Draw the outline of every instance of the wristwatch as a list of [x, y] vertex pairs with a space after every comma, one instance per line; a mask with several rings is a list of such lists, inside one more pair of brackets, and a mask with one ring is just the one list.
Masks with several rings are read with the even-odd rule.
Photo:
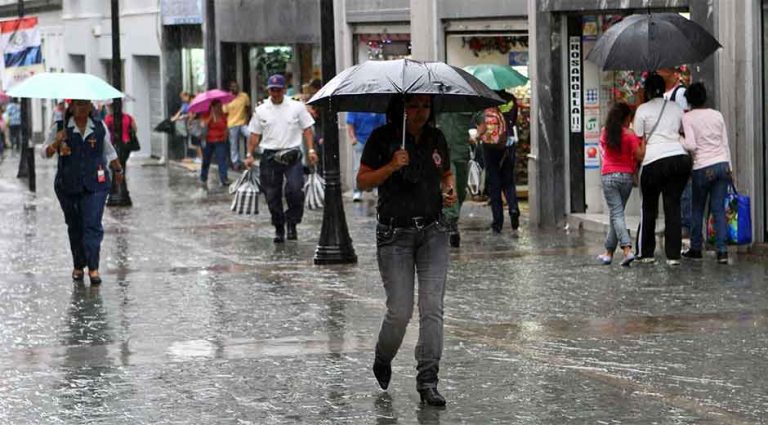
[[248, 152], [246, 155], [246, 158], [251, 158], [253, 157], [252, 153]]

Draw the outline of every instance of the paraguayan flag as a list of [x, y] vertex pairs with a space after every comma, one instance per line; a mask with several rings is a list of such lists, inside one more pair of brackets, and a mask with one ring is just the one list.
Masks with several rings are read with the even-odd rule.
[[29, 77], [44, 70], [41, 46], [42, 42], [40, 33], [37, 26], [38, 22], [37, 17], [25, 17], [27, 18], [0, 21], [0, 49], [3, 53], [0, 68], [2, 72], [2, 87], [5, 91]]

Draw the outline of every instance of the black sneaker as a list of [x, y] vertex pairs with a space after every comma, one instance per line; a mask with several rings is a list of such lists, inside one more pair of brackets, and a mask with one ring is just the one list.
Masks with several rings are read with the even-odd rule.
[[391, 363], [387, 363], [380, 361], [377, 358], [374, 362], [372, 369], [378, 383], [383, 390], [387, 389], [391, 379], [392, 372]]
[[510, 217], [511, 226], [513, 230], [518, 230], [520, 224], [519, 221], [519, 213], [514, 213], [516, 214], [511, 214]]
[[283, 243], [285, 240], [285, 228], [281, 226], [276, 226], [275, 231], [275, 237], [273, 238], [273, 242], [277, 244], [279, 243]]
[[728, 253], [727, 251], [725, 252], [718, 252], [717, 255], [717, 262], [720, 264], [728, 264]]
[[288, 224], [287, 229], [287, 239], [290, 240], [297, 240], [297, 232], [296, 225], [294, 224]]
[[703, 257], [701, 250], [691, 249], [689, 249], [681, 253], [681, 256], [688, 259], [702, 259]]

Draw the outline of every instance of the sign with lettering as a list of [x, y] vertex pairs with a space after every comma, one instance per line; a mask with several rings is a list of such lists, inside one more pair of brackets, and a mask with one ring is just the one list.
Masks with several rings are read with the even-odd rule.
[[203, 24], [202, 0], [161, 0], [161, 13], [163, 25], [178, 25]]
[[569, 37], [568, 60], [568, 80], [570, 123], [571, 132], [579, 134], [582, 130], [582, 82], [581, 59], [581, 40], [580, 36]]

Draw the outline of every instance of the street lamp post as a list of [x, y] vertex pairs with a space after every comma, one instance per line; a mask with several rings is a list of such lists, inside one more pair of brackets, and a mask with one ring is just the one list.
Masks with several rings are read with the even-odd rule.
[[[337, 113], [329, 108], [323, 111], [322, 115], [324, 132], [323, 137], [324, 143], [323, 156], [325, 180], [326, 179], [324, 212], [320, 238], [314, 257], [314, 263], [318, 265], [356, 263], [357, 259], [349, 233], [342, 201], [341, 186]], [[322, 71], [323, 81], [328, 82], [336, 73], [333, 0], [321, 0], [321, 33]]]
[[[112, 53], [112, 82], [114, 87], [118, 90], [122, 91], [122, 66], [120, 44], [119, 1], [120, 0], [111, 0]], [[114, 98], [112, 102], [113, 129], [111, 136], [112, 143], [116, 148], [118, 154], [122, 159], [123, 155], [122, 150], [127, 148], [124, 144], [122, 138], [122, 130], [123, 119], [121, 98]], [[126, 176], [124, 174], [122, 184], [118, 184], [115, 178], [112, 179], [112, 187], [107, 202], [107, 206], [131, 206], [132, 202], [130, 196], [127, 186]]]
[[[28, 178], [28, 187], [31, 192], [36, 192], [36, 182], [35, 159], [33, 150], [30, 145], [31, 141], [30, 134], [31, 136], [30, 109], [30, 103], [29, 99], [25, 98], [21, 100], [20, 106], [21, 118], [22, 119], [20, 149], [20, 161], [17, 174], [17, 178]], [[19, 19], [23, 19], [25, 15], [24, 4], [24, 0], [18, 0], [18, 15]]]

